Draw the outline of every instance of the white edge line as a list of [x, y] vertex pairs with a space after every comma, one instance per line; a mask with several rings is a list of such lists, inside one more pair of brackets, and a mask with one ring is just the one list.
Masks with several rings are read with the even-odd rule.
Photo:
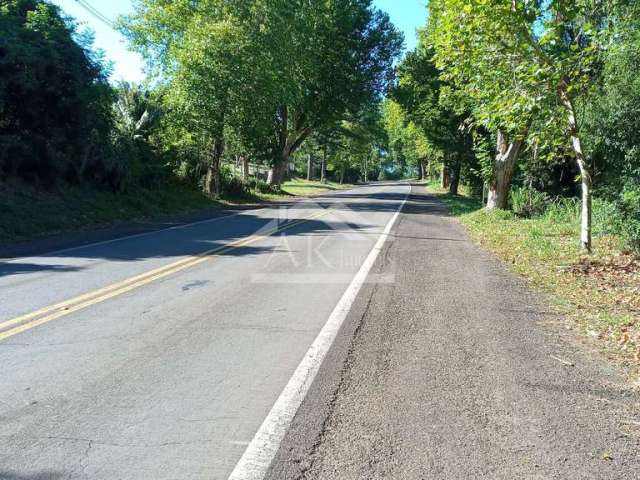
[[[237, 212], [231, 214], [204, 220], [162, 228], [141, 233], [128, 235], [107, 240], [95, 242], [57, 250], [42, 253], [37, 255], [21, 256], [7, 258], [0, 261], [0, 264], [4, 263], [6, 264], [31, 258], [44, 257], [65, 253], [98, 246], [106, 245], [118, 242], [147, 236], [162, 232], [181, 229], [203, 224], [216, 222], [217, 221], [230, 218], [251, 212], [257, 212], [274, 208], [279, 208], [278, 204], [257, 208], [250, 208]], [[314, 200], [314, 197], [309, 197], [298, 200], [292, 200], [296, 203], [306, 203]], [[358, 189], [357, 188], [336, 191], [328, 193], [336, 194], [349, 192]]]
[[370, 271], [388, 238], [389, 234], [405, 204], [411, 191], [411, 187], [401, 204], [387, 225], [334, 309], [326, 323], [312, 344], [237, 464], [227, 480], [263, 480], [296, 413], [303, 401], [337, 335]]

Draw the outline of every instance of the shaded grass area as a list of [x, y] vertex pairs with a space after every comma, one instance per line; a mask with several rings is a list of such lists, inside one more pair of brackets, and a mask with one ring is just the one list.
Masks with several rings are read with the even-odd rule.
[[282, 184], [282, 193], [261, 193], [257, 191], [242, 197], [229, 197], [216, 201], [196, 190], [187, 186], [175, 184], [162, 189], [147, 190], [139, 189], [124, 193], [115, 193], [79, 187], [65, 187], [44, 191], [20, 183], [0, 185], [0, 246], [28, 240], [45, 235], [114, 225], [122, 222], [143, 220], [163, 215], [185, 213], [228, 205], [257, 203], [286, 200], [299, 196], [312, 195], [352, 187], [331, 182], [325, 183], [295, 179]]
[[167, 214], [173, 214], [220, 206], [221, 204], [194, 190], [183, 186], [175, 185], [165, 189], [151, 190], [140, 189], [126, 193], [115, 194], [110, 192], [78, 187], [66, 187], [44, 192], [21, 184], [5, 185], [0, 188], [0, 244], [8, 244], [31, 239], [42, 235], [110, 225], [125, 221], [137, 220]]
[[467, 229], [474, 240], [508, 263], [514, 271], [524, 277], [533, 289], [549, 294], [558, 312], [565, 315], [578, 330], [597, 341], [611, 357], [616, 357], [638, 374], [640, 365], [640, 259], [619, 250], [619, 238], [600, 234], [594, 238], [594, 253], [589, 256], [583, 254], [579, 247], [579, 222], [573, 213], [549, 209], [547, 214], [534, 218], [520, 218], [507, 211], [485, 211], [480, 200], [466, 196], [451, 196], [432, 184], [426, 188], [438, 196]]

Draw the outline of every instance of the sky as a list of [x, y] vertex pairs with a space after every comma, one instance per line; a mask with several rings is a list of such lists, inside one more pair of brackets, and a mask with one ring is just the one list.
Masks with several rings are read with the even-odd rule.
[[[144, 79], [143, 62], [138, 54], [128, 51], [126, 40], [105, 23], [94, 16], [81, 6], [77, 0], [49, 0], [59, 6], [69, 15], [77, 20], [81, 27], [86, 27], [95, 32], [95, 47], [104, 51], [107, 59], [113, 63], [112, 81], [125, 80], [132, 82], [140, 82]], [[393, 22], [405, 34], [405, 43], [408, 50], [413, 49], [416, 44], [416, 29], [424, 24], [426, 16], [426, 0], [374, 0], [375, 5], [380, 9], [388, 12]], [[118, 16], [132, 12], [131, 0], [81, 0], [89, 5], [109, 20], [114, 21]]]

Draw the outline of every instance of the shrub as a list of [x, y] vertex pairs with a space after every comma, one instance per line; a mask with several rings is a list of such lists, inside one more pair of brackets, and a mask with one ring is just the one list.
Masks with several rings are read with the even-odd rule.
[[575, 223], [579, 222], [581, 211], [581, 207], [580, 200], [575, 198], [568, 198], [560, 197], [548, 204], [544, 214], [545, 218], [554, 223], [560, 224], [565, 223]]
[[254, 191], [265, 194], [276, 194], [280, 192], [277, 186], [271, 186], [266, 182], [262, 180], [258, 179], [252, 179], [249, 183], [249, 188]]
[[517, 187], [511, 190], [511, 204], [513, 212], [520, 217], [526, 217], [528, 218], [542, 215], [545, 211], [549, 201], [547, 194], [531, 188], [523, 187]]
[[225, 165], [223, 166], [221, 171], [222, 195], [229, 198], [248, 198], [251, 194], [249, 185], [241, 178], [235, 175], [233, 171], [230, 167]]
[[621, 234], [625, 239], [629, 247], [640, 254], [640, 181], [636, 180], [627, 182], [624, 187], [619, 199], [616, 203], [619, 213], [619, 229]]
[[[620, 226], [620, 214], [615, 204], [615, 203], [599, 198], [594, 198], [592, 202], [592, 213], [593, 233], [596, 235], [613, 235], [621, 233]], [[580, 211], [578, 211], [578, 222], [580, 217]]]

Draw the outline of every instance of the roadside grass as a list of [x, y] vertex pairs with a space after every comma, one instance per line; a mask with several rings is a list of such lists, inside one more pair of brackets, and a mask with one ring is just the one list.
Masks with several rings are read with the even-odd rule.
[[606, 353], [634, 370], [636, 374], [640, 372], [640, 259], [619, 249], [619, 239], [609, 235], [597, 235], [594, 239], [593, 255], [584, 255], [579, 248], [579, 222], [573, 214], [559, 215], [557, 208], [551, 214], [533, 218], [520, 218], [508, 211], [485, 211], [479, 199], [466, 196], [453, 196], [443, 191], [436, 185], [430, 184], [427, 188], [439, 198], [467, 229], [473, 239], [509, 264], [514, 271], [525, 278], [532, 289], [549, 294], [557, 312], [565, 315], [578, 330], [597, 341]]
[[342, 184], [335, 182], [328, 181], [324, 183], [319, 181], [309, 180], [299, 178], [294, 178], [282, 183], [280, 193], [267, 193], [256, 191], [252, 191], [252, 195], [250, 199], [244, 199], [244, 202], [249, 201], [268, 202], [281, 201], [297, 197], [302, 197], [320, 195], [328, 192], [353, 188], [353, 184]]
[[130, 220], [137, 220], [161, 215], [179, 213], [220, 206], [220, 202], [215, 201], [195, 190], [178, 185], [156, 190], [138, 189], [132, 192], [115, 194], [110, 192], [77, 187], [66, 187], [44, 192], [22, 184], [5, 184], [0, 189], [0, 244], [9, 244], [34, 238], [42, 235], [111, 225]]
[[217, 202], [199, 191], [184, 185], [176, 184], [152, 190], [138, 189], [123, 193], [115, 193], [80, 187], [62, 187], [44, 191], [19, 183], [0, 184], [0, 246], [57, 233], [109, 226], [128, 221], [139, 221], [163, 215], [186, 213], [211, 208], [233, 205], [281, 201], [300, 196], [314, 195], [340, 189], [352, 188], [352, 185], [342, 185], [332, 182], [323, 183], [298, 179], [293, 179], [283, 184], [281, 193], [264, 193], [256, 192], [240, 197], [226, 197]]
[[287, 194], [295, 196], [305, 196], [318, 194], [338, 190], [348, 189], [353, 187], [353, 185], [347, 184], [340, 184], [336, 182], [328, 181], [324, 183], [319, 181], [308, 181], [305, 179], [300, 179], [296, 178], [283, 183], [282, 190]]

